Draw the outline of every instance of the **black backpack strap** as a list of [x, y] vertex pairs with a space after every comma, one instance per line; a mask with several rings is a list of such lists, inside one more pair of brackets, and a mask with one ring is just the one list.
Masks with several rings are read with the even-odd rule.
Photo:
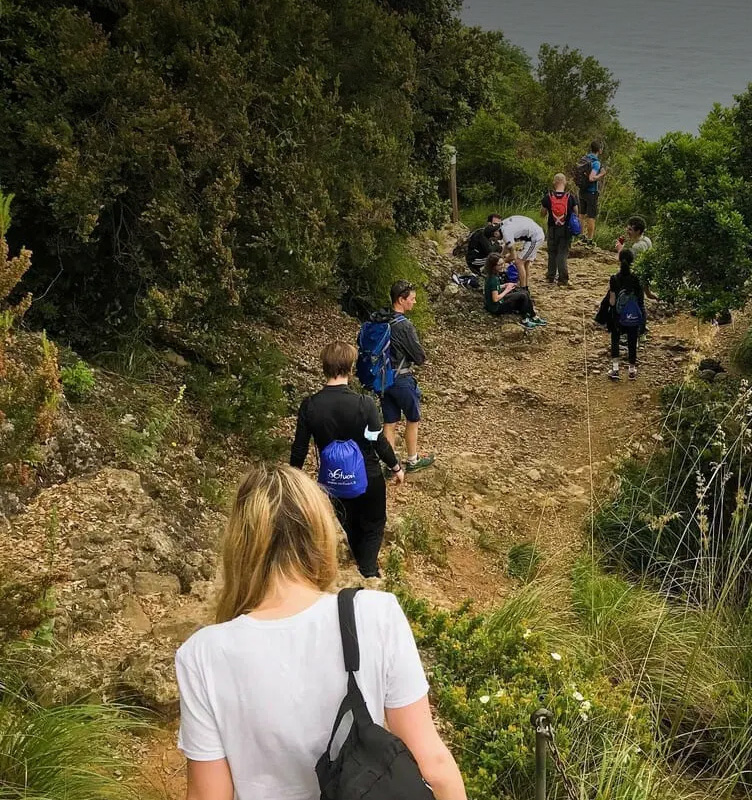
[[343, 649], [345, 668], [350, 673], [358, 671], [360, 664], [360, 655], [354, 609], [354, 596], [361, 588], [343, 588], [338, 594], [338, 609], [340, 630]]

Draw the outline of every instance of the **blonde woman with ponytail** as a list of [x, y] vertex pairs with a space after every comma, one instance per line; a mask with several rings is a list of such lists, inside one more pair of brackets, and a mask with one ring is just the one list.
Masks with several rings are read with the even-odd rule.
[[[178, 745], [188, 759], [187, 800], [318, 800], [319, 792], [314, 766], [326, 748], [337, 711], [347, 686], [339, 628], [336, 595], [330, 591], [337, 572], [336, 552], [337, 528], [330, 502], [314, 481], [294, 467], [260, 467], [249, 473], [239, 486], [226, 531], [223, 550], [224, 584], [218, 603], [217, 623], [198, 631], [177, 651], [176, 666], [181, 702], [181, 721]], [[409, 625], [393, 594], [363, 590], [354, 597], [361, 658], [357, 681], [375, 723], [384, 724], [408, 746], [438, 800], [465, 800], [466, 795], [457, 765], [435, 730], [427, 698], [428, 687]]]

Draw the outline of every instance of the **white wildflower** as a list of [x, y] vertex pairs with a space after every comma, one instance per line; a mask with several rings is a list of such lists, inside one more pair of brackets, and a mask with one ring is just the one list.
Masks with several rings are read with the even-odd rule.
[[550, 654], [553, 660], [558, 661], [556, 662], [561, 661], [562, 657], [558, 652], [553, 652]]
[[582, 720], [586, 722], [587, 722], [589, 718], [587, 713], [581, 711], [579, 715]]
[[500, 697], [504, 695], [505, 693], [504, 688], [500, 689], [495, 693], [495, 697]]
[[584, 700], [584, 696], [578, 691], [575, 691], [572, 696], [576, 701], [581, 702]]
[[588, 700], [584, 700], [581, 704], [581, 710], [584, 712], [591, 710], [591, 702]]
[[528, 628], [527, 627], [523, 634], [523, 639], [525, 639], [529, 638], [532, 634], [532, 630]]
[[490, 696], [488, 695], [484, 695], [479, 698], [479, 701], [483, 704], [487, 704], [490, 700]]

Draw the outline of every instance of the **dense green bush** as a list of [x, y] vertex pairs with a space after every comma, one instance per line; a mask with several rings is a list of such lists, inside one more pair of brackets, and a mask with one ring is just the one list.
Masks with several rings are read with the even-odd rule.
[[752, 185], [749, 172], [739, 167], [746, 161], [738, 155], [748, 147], [744, 138], [748, 134], [750, 90], [730, 108], [715, 107], [701, 126], [697, 137], [687, 133], [669, 133], [659, 141], [645, 146], [635, 164], [635, 183], [640, 195], [640, 208], [657, 223], [654, 239], [655, 246], [641, 261], [639, 267], [662, 297], [670, 301], [685, 300], [706, 320], [726, 310], [743, 306], [748, 296], [752, 267], [749, 248], [752, 244]]
[[347, 248], [342, 255], [341, 266], [349, 288], [344, 300], [347, 309], [358, 316], [364, 316], [377, 309], [390, 307], [390, 288], [397, 281], [403, 279], [413, 283], [417, 290], [417, 301], [409, 317], [419, 330], [426, 330], [433, 322], [433, 317], [424, 288], [427, 278], [415, 254], [411, 249], [406, 237], [392, 233], [384, 233], [369, 250], [363, 246]]
[[743, 336], [741, 340], [734, 351], [734, 359], [739, 366], [748, 374], [752, 374], [752, 327], [750, 327]]
[[[598, 661], [587, 656], [564, 613], [547, 610], [562, 607], [559, 591], [550, 587], [528, 586], [492, 614], [476, 614], [466, 605], [453, 612], [437, 612], [403, 595], [402, 602], [411, 618], [418, 643], [430, 653], [432, 690], [451, 745], [465, 778], [468, 795], [486, 800], [531, 797], [534, 784], [534, 734], [529, 715], [543, 704], [554, 713], [558, 747], [569, 766], [571, 776], [585, 794], [595, 790], [605, 781], [616, 788], [634, 780], [651, 746], [652, 721], [647, 705], [634, 698], [630, 682], [615, 684], [599, 672]], [[552, 787], [558, 797], [563, 791], [552, 770]]]
[[147, 331], [168, 324], [181, 337], [236, 312], [253, 313], [290, 288], [333, 286], [340, 247], [370, 242], [397, 225], [408, 231], [434, 224], [442, 208], [435, 191], [445, 167], [444, 144], [449, 133], [472, 116], [489, 91], [483, 55], [496, 37], [461, 25], [455, 0], [418, 3], [342, 0], [334, 2], [189, 0], [165, 5], [152, 0], [76, 3], [65, 0], [10, 0], [0, 16], [0, 36], [7, 45], [0, 54], [0, 180], [18, 194], [17, 236], [35, 249], [35, 270], [27, 285], [49, 291], [34, 313], [53, 330], [65, 329], [73, 341], [91, 349], [138, 320]]
[[649, 460], [629, 459], [618, 472], [619, 485], [615, 495], [597, 510], [593, 530], [608, 560], [638, 575], [644, 575], [659, 583], [665, 591], [708, 605], [722, 603], [744, 609], [752, 596], [752, 517], [749, 504], [752, 488], [752, 391], [744, 381], [739, 387], [730, 380], [721, 385], [700, 383], [664, 389], [663, 398], [666, 414], [661, 431], [662, 439]]

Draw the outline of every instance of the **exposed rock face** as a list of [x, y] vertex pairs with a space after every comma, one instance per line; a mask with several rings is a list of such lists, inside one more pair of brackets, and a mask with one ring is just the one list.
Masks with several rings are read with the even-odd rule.
[[193, 529], [187, 530], [166, 508], [145, 491], [138, 473], [128, 470], [106, 468], [89, 478], [80, 478], [43, 490], [0, 536], [3, 551], [11, 553], [13, 573], [32, 576], [50, 568], [61, 578], [55, 588], [55, 636], [65, 646], [36, 671], [35, 690], [43, 702], [118, 695], [127, 696], [165, 713], [176, 710], [177, 695], [172, 666], [175, 650], [193, 630], [210, 620], [208, 583], [215, 571], [214, 542], [222, 527], [221, 516], [207, 511], [197, 515]]

